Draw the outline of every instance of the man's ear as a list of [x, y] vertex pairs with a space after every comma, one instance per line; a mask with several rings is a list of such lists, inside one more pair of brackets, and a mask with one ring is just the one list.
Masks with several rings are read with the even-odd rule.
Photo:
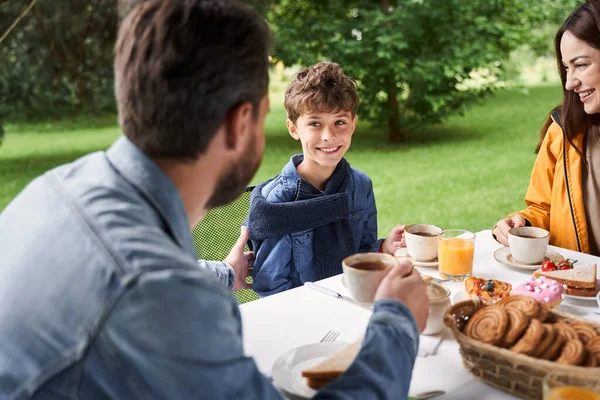
[[253, 113], [253, 105], [249, 102], [244, 102], [232, 108], [227, 112], [224, 124], [225, 125], [226, 145], [228, 149], [232, 150], [239, 146], [241, 142], [251, 140], [252, 131], [255, 121]]
[[294, 122], [289, 119], [286, 120], [286, 125], [288, 129], [290, 136], [296, 140], [299, 140], [299, 136], [297, 128], [294, 123]]

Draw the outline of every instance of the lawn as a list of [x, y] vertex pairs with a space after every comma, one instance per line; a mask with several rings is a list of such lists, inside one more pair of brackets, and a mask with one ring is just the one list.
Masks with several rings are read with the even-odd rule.
[[[523, 198], [535, 156], [533, 151], [538, 139], [538, 132], [548, 111], [560, 101], [560, 86], [554, 85], [530, 87], [527, 94], [516, 90], [501, 92], [481, 105], [474, 107], [465, 115], [451, 118], [441, 125], [414, 132], [407, 143], [392, 146], [385, 143], [383, 132], [359, 122], [352, 146], [346, 157], [352, 166], [364, 170], [373, 180], [377, 204], [380, 236], [384, 236], [397, 223], [432, 223], [447, 228], [464, 228], [476, 231], [489, 228], [502, 216], [523, 206]], [[86, 153], [108, 147], [120, 134], [115, 115], [96, 119], [79, 119], [41, 124], [5, 124], [6, 138], [0, 149], [0, 211], [31, 180], [53, 166], [70, 161]], [[267, 143], [262, 165], [253, 182], [259, 182], [277, 174], [293, 153], [301, 151], [300, 144], [289, 137], [285, 128], [285, 111], [282, 104], [282, 85], [275, 83], [272, 88], [271, 111], [266, 124]]]

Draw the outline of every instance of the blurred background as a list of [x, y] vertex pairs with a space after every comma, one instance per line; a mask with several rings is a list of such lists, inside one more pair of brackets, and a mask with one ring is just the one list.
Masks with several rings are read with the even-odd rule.
[[[385, 235], [396, 223], [433, 223], [445, 228], [490, 229], [500, 217], [524, 207], [523, 197], [528, 185], [540, 129], [551, 109], [560, 103], [562, 94], [554, 56], [553, 37], [560, 24], [581, 1], [563, 0], [250, 0], [246, 2], [265, 16], [275, 34], [271, 58], [271, 111], [266, 124], [267, 140], [263, 163], [252, 183], [256, 183], [276, 175], [301, 146], [287, 135], [283, 94], [291, 76], [302, 67], [327, 59], [338, 63], [358, 82], [361, 101], [358, 126], [350, 149], [346, 156], [351, 165], [366, 172], [373, 181], [377, 201], [380, 237]], [[120, 19], [141, 0], [0, 0], [0, 211], [35, 177], [59, 164], [69, 162], [89, 152], [106, 149], [121, 133], [117, 123], [112, 70], [113, 48]]]

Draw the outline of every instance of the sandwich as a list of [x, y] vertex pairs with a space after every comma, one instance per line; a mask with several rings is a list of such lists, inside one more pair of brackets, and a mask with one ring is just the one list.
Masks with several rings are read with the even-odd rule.
[[547, 271], [545, 272], [540, 269], [536, 270], [532, 275], [536, 278], [543, 276], [554, 280], [565, 286], [565, 294], [587, 297], [594, 297], [598, 292], [599, 288], [597, 284], [597, 268], [595, 264], [578, 266], [571, 269], [551, 271]]
[[318, 389], [335, 380], [347, 370], [356, 357], [361, 347], [363, 338], [362, 338], [344, 348], [311, 368], [302, 371], [302, 375], [307, 381], [307, 385], [314, 389]]

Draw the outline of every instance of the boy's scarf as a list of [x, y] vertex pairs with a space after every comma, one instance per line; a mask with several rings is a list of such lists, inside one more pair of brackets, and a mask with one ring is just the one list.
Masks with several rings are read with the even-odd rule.
[[309, 271], [303, 272], [301, 278], [302, 282], [324, 279], [342, 272], [341, 261], [346, 257], [356, 252], [354, 241], [349, 221], [349, 201], [348, 196], [345, 192], [348, 186], [350, 177], [350, 167], [346, 160], [342, 159], [338, 164], [327, 184], [324, 192], [320, 191], [308, 182], [302, 179], [298, 181], [296, 193], [294, 201], [285, 203], [269, 203], [261, 194], [262, 189], [268, 182], [259, 185], [254, 189], [250, 202], [248, 225], [249, 236], [253, 248], [257, 248], [262, 241], [268, 238], [279, 237], [307, 230], [313, 230], [313, 268]]

